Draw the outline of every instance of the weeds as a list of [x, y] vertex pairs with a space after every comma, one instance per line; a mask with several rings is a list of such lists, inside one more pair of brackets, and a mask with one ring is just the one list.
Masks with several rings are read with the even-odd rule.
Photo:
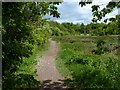
[[[71, 43], [71, 40], [64, 38], [66, 37], [60, 37], [56, 40], [61, 42], [60, 46], [60, 50], [58, 55], [57, 62], [61, 62], [63, 67], [68, 69], [69, 70], [69, 74], [66, 75], [71, 76], [67, 83], [71, 88], [72, 86], [75, 90], [79, 89], [78, 90], [85, 88], [113, 88], [118, 89], [120, 88], [119, 85], [120, 81], [119, 74], [120, 76], [118, 64], [119, 62], [118, 58], [114, 53], [110, 53], [106, 51], [104, 45], [108, 44], [109, 41], [106, 39], [105, 41], [94, 38], [97, 42], [98, 40], [96, 47], [97, 45], [97, 49], [96, 51], [101, 53], [93, 54], [91, 53], [95, 46], [94, 42], [79, 41], [79, 38], [73, 37], [73, 36], [70, 38], [77, 38], [75, 39], [73, 40], [75, 41]], [[65, 71], [62, 68], [61, 73]], [[59, 67], [57, 68], [60, 68], [60, 64]], [[67, 71], [66, 73], [68, 73]], [[82, 37], [81, 38], [82, 40]]]

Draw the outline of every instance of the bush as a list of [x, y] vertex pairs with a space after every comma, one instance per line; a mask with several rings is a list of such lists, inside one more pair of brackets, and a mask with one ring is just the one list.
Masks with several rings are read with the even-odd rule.
[[[11, 74], [13, 75], [9, 75], [7, 79], [8, 79], [10, 80], [5, 80], [2, 82], [6, 85], [3, 85], [3, 88], [7, 90], [25, 90], [26, 88], [30, 88], [30, 89], [34, 87], [38, 87], [40, 84], [40, 82], [36, 80], [33, 76], [34, 75], [26, 74], [17, 74], [19, 75]], [[10, 84], [5, 84], [8, 83]]]
[[78, 55], [77, 53], [75, 57], [75, 55], [68, 60], [70, 62], [68, 62], [70, 66], [69, 67], [69, 71], [70, 69], [71, 73], [74, 83], [74, 87], [77, 88], [116, 88], [120, 87], [118, 85], [119, 81], [118, 83], [119, 76], [118, 67], [118, 60], [115, 58], [109, 57], [105, 58], [103, 55], [103, 57], [99, 56], [98, 55], [93, 57], [91, 54], [91, 56], [89, 55], [82, 55], [82, 54], [78, 56]]
[[109, 51], [110, 50], [106, 47], [104, 47], [104, 45], [106, 42], [102, 40], [99, 40], [95, 43], [97, 44], [95, 49], [92, 50], [92, 52], [99, 55], [104, 54], [104, 53]]
[[96, 44], [96, 49], [94, 49], [97, 53], [98, 54], [93, 54], [88, 52], [93, 50], [93, 49], [95, 46], [93, 43], [94, 42], [85, 42], [79, 41], [79, 39], [78, 37], [76, 41], [76, 39], [75, 38], [73, 43], [71, 43], [72, 37], [70, 38], [71, 40], [65, 38], [67, 37], [59, 38], [59, 37], [55, 39], [61, 42], [61, 47], [59, 53], [59, 57], [60, 62], [64, 63], [64, 67], [68, 69], [70, 73], [69, 72], [70, 79], [67, 80], [67, 83], [69, 86], [75, 88], [72, 90], [78, 90], [86, 88], [95, 88], [104, 89], [104, 88], [107, 90], [110, 88], [116, 89], [114, 90], [120, 89], [119, 83], [120, 83], [120, 77], [119, 69], [118, 65], [120, 61], [118, 60], [118, 56], [115, 55], [115, 54], [107, 52], [109, 51], [105, 45], [106, 45], [109, 43], [109, 39], [106, 39], [104, 42], [103, 39], [101, 39], [105, 37], [101, 37], [100, 41], [98, 37], [93, 38], [98, 42]]

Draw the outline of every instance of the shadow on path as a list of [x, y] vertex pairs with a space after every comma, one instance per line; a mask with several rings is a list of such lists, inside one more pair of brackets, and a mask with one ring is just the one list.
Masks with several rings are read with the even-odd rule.
[[65, 85], [63, 80], [59, 80], [55, 82], [53, 82], [50, 80], [46, 80], [42, 82], [44, 83], [41, 84], [41, 90], [71, 90]]
[[41, 86], [32, 88], [31, 89], [29, 88], [24, 89], [27, 90], [74, 90], [69, 88], [65, 85], [64, 81], [65, 82], [64, 80], [59, 80], [55, 82], [53, 82], [50, 80], [44, 80], [41, 84]]

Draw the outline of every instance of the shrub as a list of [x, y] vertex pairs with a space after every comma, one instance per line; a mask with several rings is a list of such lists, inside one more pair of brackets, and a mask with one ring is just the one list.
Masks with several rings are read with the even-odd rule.
[[74, 82], [74, 87], [77, 88], [119, 88], [118, 83], [119, 83], [118, 81], [119, 77], [118, 66], [118, 62], [116, 61], [119, 61], [115, 58], [110, 57], [104, 58], [104, 56], [102, 57], [98, 55], [94, 57], [89, 55], [79, 55], [78, 57], [77, 53], [75, 58], [75, 55], [68, 60], [69, 62], [69, 69], [71, 72], [72, 77]]
[[107, 47], [104, 47], [105, 41], [101, 40], [99, 40], [95, 43], [97, 44], [95, 49], [92, 50], [92, 52], [99, 55], [104, 54], [104, 53], [109, 51]]

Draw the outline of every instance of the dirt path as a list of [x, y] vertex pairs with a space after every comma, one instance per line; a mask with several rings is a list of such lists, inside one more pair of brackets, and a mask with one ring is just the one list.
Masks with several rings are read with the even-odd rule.
[[64, 84], [64, 82], [63, 84], [64, 79], [60, 74], [56, 68], [55, 63], [56, 53], [57, 55], [58, 50], [58, 46], [56, 42], [51, 40], [50, 38], [49, 40], [49, 48], [46, 54], [45, 54], [40, 58], [40, 62], [38, 62], [38, 65], [37, 72], [39, 80], [42, 82], [41, 89], [39, 90], [68, 90]]

